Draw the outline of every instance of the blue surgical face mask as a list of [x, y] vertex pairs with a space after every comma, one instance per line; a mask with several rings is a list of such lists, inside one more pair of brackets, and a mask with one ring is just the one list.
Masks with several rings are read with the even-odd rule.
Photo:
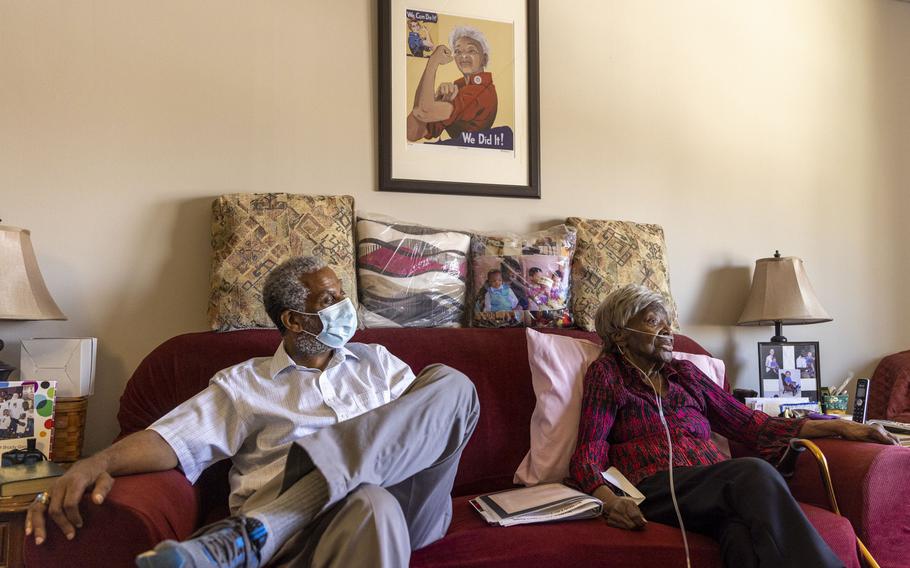
[[331, 348], [339, 348], [346, 344], [353, 336], [357, 329], [358, 323], [355, 307], [348, 297], [316, 313], [296, 312], [305, 315], [315, 315], [319, 317], [323, 326], [322, 332], [316, 334], [303, 329], [304, 332], [315, 337], [319, 341]]

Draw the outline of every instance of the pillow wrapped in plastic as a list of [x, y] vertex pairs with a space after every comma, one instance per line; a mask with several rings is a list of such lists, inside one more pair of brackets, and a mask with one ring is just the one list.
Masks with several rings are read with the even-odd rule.
[[548, 229], [527, 235], [506, 234], [502, 235], [478, 234], [472, 238], [472, 264], [473, 272], [472, 305], [473, 312], [472, 323], [473, 327], [569, 327], [573, 322], [569, 307], [569, 278], [576, 237], [575, 230], [565, 225], [558, 225]]
[[357, 219], [357, 261], [360, 301], [360, 318], [366, 327], [459, 327], [464, 323], [467, 280], [467, 255], [471, 239], [468, 233], [436, 229], [374, 216]]

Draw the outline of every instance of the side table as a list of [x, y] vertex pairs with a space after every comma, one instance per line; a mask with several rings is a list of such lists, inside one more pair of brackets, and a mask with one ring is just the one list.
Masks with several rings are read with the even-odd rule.
[[24, 568], [24, 535], [26, 512], [30, 504], [34, 500], [35, 494], [0, 498], [0, 568]]
[[[86, 396], [76, 398], [60, 398], [56, 400], [54, 437], [51, 449], [51, 459], [66, 467], [80, 458], [83, 446], [87, 400]], [[25, 519], [28, 507], [34, 499], [35, 494], [10, 497], [0, 497], [0, 568], [24, 568]]]

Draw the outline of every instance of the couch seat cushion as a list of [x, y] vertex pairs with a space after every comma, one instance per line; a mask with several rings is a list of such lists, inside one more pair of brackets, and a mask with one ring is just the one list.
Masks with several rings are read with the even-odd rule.
[[[653, 522], [643, 531], [629, 531], [609, 527], [603, 519], [503, 527], [493, 527], [486, 524], [468, 503], [470, 497], [456, 497], [453, 503], [453, 519], [446, 538], [411, 554], [411, 567], [462, 568], [490, 566], [524, 568], [532, 567], [609, 566], [660, 566], [664, 568], [685, 567], [685, 554], [678, 528]], [[855, 547], [855, 537], [849, 521], [817, 507], [802, 504], [803, 511], [848, 568], [859, 568]], [[718, 544], [708, 537], [690, 532], [688, 536], [692, 566], [706, 567], [722, 567]]]
[[[446, 538], [411, 554], [411, 567], [485, 567], [490, 566], [524, 568], [535, 566], [559, 567], [580, 566], [685, 566], [685, 556], [678, 528], [651, 522], [645, 530], [633, 532], [609, 527], [603, 519], [596, 519], [505, 527], [488, 526], [468, 503], [469, 497], [454, 498], [453, 520]], [[713, 540], [701, 535], [690, 533], [688, 538], [693, 567], [721, 567], [719, 548]]]
[[857, 553], [856, 535], [851, 524], [846, 517], [839, 516], [827, 510], [811, 505], [800, 503], [801, 508], [812, 524], [835, 553], [844, 563], [847, 568], [861, 568]]

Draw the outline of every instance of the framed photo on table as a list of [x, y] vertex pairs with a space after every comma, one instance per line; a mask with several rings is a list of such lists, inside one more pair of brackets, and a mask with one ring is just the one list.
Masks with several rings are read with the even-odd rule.
[[379, 0], [379, 190], [424, 193], [540, 198], [539, 140], [538, 0], [460, 0], [456, 3], [443, 0]]
[[11, 382], [0, 382], [0, 453], [16, 450], [23, 450], [27, 448], [29, 439], [34, 439], [36, 448], [46, 458], [50, 457], [54, 424], [54, 416], [56, 389], [56, 381], [13, 381]]
[[818, 393], [820, 382], [819, 342], [760, 342], [758, 346], [759, 378], [761, 397], [773, 397], [788, 398], [807, 397], [813, 402], [818, 402]]

